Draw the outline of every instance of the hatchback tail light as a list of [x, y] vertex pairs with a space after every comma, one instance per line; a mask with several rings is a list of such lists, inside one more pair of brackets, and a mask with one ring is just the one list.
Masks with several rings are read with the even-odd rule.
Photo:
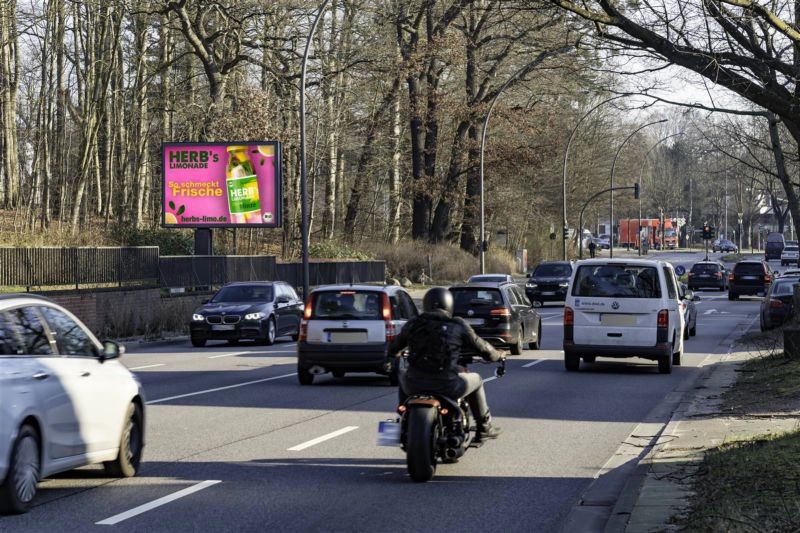
[[300, 324], [299, 330], [298, 339], [299, 342], [303, 342], [307, 341], [307, 335], [308, 325], [306, 320], [302, 320]]
[[312, 297], [313, 296], [309, 295], [306, 300], [304, 307], [303, 316], [304, 320], [310, 320], [312, 312]]
[[564, 310], [564, 317], [563, 322], [564, 326], [570, 326], [574, 325], [574, 311], [569, 307], [565, 307]]
[[668, 328], [669, 324], [669, 315], [668, 310], [663, 309], [658, 312], [657, 319], [657, 327], [663, 329]]
[[496, 308], [498, 309], [494, 309], [490, 310], [490, 315], [493, 316], [503, 316], [507, 317], [512, 315], [509, 309], [505, 308]]
[[723, 274], [720, 272], [715, 272], [714, 274], [715, 278], [720, 279], [724, 278], [723, 277]]
[[382, 292], [382, 316], [385, 321], [391, 321], [392, 317], [392, 312], [390, 300], [388, 294]]
[[775, 299], [771, 299], [770, 302], [769, 306], [772, 308], [780, 308], [784, 307], [784, 305], [782, 301]]
[[395, 324], [392, 322], [385, 322], [385, 332], [386, 342], [390, 342], [394, 340], [397, 334], [397, 330]]

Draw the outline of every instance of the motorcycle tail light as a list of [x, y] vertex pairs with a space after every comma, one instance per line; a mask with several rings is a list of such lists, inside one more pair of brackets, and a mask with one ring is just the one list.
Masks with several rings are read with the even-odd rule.
[[440, 411], [441, 414], [443, 415], [447, 415], [449, 412], [450, 411], [446, 408], [442, 408]]
[[399, 405], [397, 409], [398, 412], [400, 413], [404, 413], [407, 409], [405, 405]]

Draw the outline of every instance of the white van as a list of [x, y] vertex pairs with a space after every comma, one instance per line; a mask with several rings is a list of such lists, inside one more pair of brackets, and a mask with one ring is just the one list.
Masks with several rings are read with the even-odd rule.
[[592, 259], [578, 262], [571, 278], [564, 310], [564, 342], [565, 366], [568, 371], [579, 371], [581, 357], [587, 363], [593, 363], [598, 356], [616, 358], [638, 357], [657, 361], [660, 373], [670, 373], [673, 365], [680, 365], [683, 348], [684, 319], [679, 300], [678, 283], [672, 266], [665, 261], [625, 259]]

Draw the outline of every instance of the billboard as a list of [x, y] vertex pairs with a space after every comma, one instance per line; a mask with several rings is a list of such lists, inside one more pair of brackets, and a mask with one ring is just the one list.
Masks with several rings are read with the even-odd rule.
[[162, 227], [279, 227], [281, 223], [282, 188], [281, 169], [281, 147], [278, 141], [245, 141], [218, 143], [166, 143], [162, 144], [163, 170], [163, 188]]

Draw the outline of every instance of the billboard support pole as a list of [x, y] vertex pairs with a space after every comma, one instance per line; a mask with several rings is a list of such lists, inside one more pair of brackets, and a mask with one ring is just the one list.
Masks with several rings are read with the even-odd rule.
[[307, 187], [307, 180], [305, 120], [306, 67], [311, 43], [319, 21], [327, 5], [329, 0], [324, 0], [320, 6], [313, 22], [306, 41], [301, 67], [300, 88], [300, 133], [301, 193], [301, 217], [303, 284], [303, 298], [307, 298], [309, 291], [310, 272], [309, 259], [309, 229]]
[[194, 231], [194, 251], [195, 255], [213, 255], [213, 236], [211, 228], [196, 228]]

